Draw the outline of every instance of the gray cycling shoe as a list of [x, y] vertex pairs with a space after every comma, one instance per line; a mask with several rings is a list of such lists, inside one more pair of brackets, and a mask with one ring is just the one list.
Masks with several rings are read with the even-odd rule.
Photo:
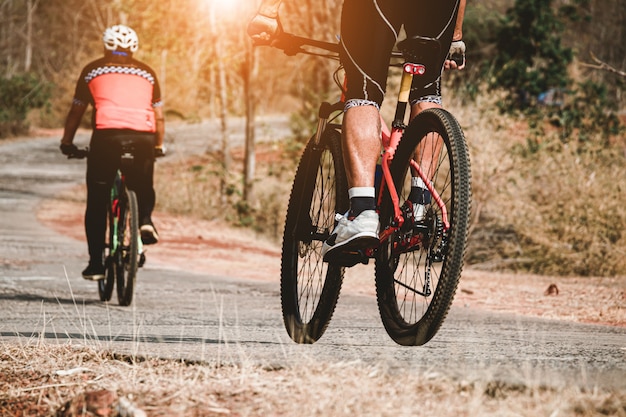
[[379, 232], [379, 218], [378, 213], [374, 210], [366, 210], [353, 219], [348, 219], [347, 215], [336, 214], [337, 225], [329, 237], [324, 243], [322, 247], [322, 255], [325, 262], [334, 263], [346, 257], [352, 257], [360, 251], [364, 249], [376, 247], [379, 243], [378, 230]]

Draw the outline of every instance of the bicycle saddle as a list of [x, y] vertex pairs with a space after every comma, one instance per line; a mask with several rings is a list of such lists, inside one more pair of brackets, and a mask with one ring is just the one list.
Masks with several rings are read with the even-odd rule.
[[406, 61], [417, 64], [423, 64], [428, 68], [437, 65], [438, 59], [441, 53], [441, 45], [438, 39], [419, 36], [414, 36], [416, 37], [407, 38], [401, 41], [397, 44], [397, 48], [401, 51]]

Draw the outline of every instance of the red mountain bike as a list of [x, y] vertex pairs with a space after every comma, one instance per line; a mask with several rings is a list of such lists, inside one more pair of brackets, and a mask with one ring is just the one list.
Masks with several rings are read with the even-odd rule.
[[[313, 343], [321, 337], [329, 324], [337, 303], [346, 267], [374, 258], [377, 301], [382, 322], [389, 336], [397, 343], [403, 345], [423, 345], [435, 335], [445, 319], [456, 292], [463, 264], [469, 225], [471, 193], [469, 152], [462, 130], [454, 117], [444, 109], [431, 109], [423, 111], [406, 126], [404, 120], [412, 77], [422, 75], [426, 69], [415, 57], [416, 46], [440, 47], [434, 39], [416, 38], [402, 41], [393, 56], [402, 58], [402, 76], [395, 117], [391, 129], [385, 128], [382, 135], [383, 151], [377, 201], [380, 218], [380, 242], [378, 247], [351, 254], [352, 260], [342, 265], [322, 262], [321, 246], [335, 227], [335, 213], [345, 213], [349, 206], [346, 176], [342, 157], [340, 117], [344, 106], [343, 102], [320, 104], [317, 130], [306, 146], [296, 172], [287, 211], [283, 240], [281, 274], [281, 299], [284, 324], [289, 335], [296, 343]], [[301, 53], [338, 58], [339, 45], [283, 33], [275, 45], [289, 55]], [[408, 199], [412, 180], [419, 177], [433, 196], [424, 217], [417, 222], [413, 215], [413, 205]], [[328, 54], [313, 53], [304, 46], [322, 49]], [[425, 155], [435, 156], [426, 162]]]

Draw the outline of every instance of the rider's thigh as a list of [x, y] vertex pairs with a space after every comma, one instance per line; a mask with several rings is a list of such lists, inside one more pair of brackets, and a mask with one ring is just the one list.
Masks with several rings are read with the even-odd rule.
[[413, 79], [410, 99], [413, 100], [428, 96], [440, 96], [440, 79], [444, 63], [448, 54], [454, 31], [459, 4], [459, 0], [439, 0], [434, 7], [433, 2], [426, 0], [411, 0], [407, 10], [407, 15], [412, 17], [405, 20], [404, 25], [407, 37], [417, 36], [436, 39], [435, 43], [424, 43], [416, 52], [416, 56], [421, 56], [424, 62], [418, 63], [426, 65], [427, 69], [432, 68], [433, 70], [427, 70], [426, 74]]
[[382, 102], [386, 88], [386, 83], [389, 67], [389, 58], [402, 24], [401, 15], [393, 1], [379, 1], [377, 6], [375, 2], [364, 2], [360, 0], [344, 0], [341, 19], [341, 48], [340, 57], [346, 73], [347, 83], [346, 99], [364, 99], [376, 102], [379, 106]]
[[89, 156], [87, 160], [87, 186], [89, 187], [96, 183], [101, 184], [107, 189], [111, 187], [116, 172], [119, 166], [119, 147], [112, 136], [109, 135], [108, 132], [97, 130], [93, 132], [89, 147]]

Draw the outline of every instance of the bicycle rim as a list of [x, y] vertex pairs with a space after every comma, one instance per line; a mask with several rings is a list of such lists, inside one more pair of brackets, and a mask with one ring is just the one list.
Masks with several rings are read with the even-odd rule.
[[[377, 299], [382, 321], [390, 337], [397, 343], [403, 345], [422, 345], [432, 339], [439, 329], [448, 312], [456, 291], [462, 270], [469, 224], [471, 195], [469, 154], [461, 128], [451, 114], [441, 109], [430, 109], [419, 114], [411, 123], [404, 134], [391, 166], [391, 171], [400, 199], [401, 205], [407, 201], [411, 186], [410, 160], [415, 159], [418, 163], [426, 148], [433, 150], [438, 146], [441, 150], [440, 155], [428, 167], [433, 186], [441, 198], [444, 210], [433, 200], [427, 207], [425, 220], [414, 227], [411, 219], [405, 221], [405, 226], [392, 235], [387, 241], [382, 243], [376, 256], [376, 281]], [[381, 208], [381, 231], [390, 226], [393, 216], [393, 209], [390, 199], [386, 197]], [[446, 216], [450, 229], [446, 229]]]
[[139, 228], [138, 221], [138, 210], [136, 194], [132, 190], [125, 189], [125, 198], [120, 198], [120, 221], [118, 225], [118, 246], [115, 265], [118, 300], [120, 306], [126, 306], [130, 305], [132, 301], [139, 258], [138, 251]]
[[341, 152], [341, 134], [338, 128], [331, 128], [324, 132], [319, 145], [315, 145], [313, 139], [309, 141], [301, 158], [294, 180], [286, 216], [281, 263], [281, 300], [284, 323], [289, 336], [297, 343], [314, 343], [323, 335], [335, 309], [342, 283], [344, 271], [343, 267], [333, 266], [323, 262], [321, 253], [322, 245], [335, 226], [335, 212], [345, 212], [348, 206], [347, 187]]
[[114, 264], [111, 252], [112, 252], [115, 229], [114, 222], [116, 217], [109, 206], [107, 209], [107, 230], [105, 235], [107, 239], [103, 256], [103, 260], [105, 267], [105, 278], [98, 281], [98, 289], [100, 301], [108, 302], [111, 298], [115, 280]]

